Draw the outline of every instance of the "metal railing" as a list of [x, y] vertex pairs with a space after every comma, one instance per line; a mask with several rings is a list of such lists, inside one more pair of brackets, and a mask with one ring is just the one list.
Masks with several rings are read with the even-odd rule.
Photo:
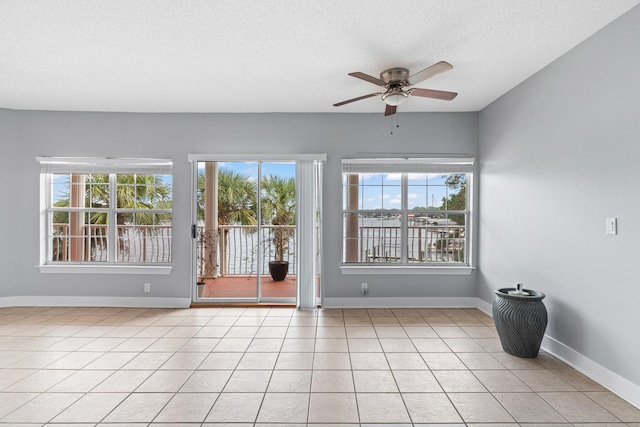
[[[296, 257], [295, 250], [295, 227], [267, 225], [261, 227], [260, 236], [256, 226], [220, 225], [219, 230], [218, 275], [253, 275], [257, 274], [258, 254], [261, 260], [261, 274], [268, 274], [268, 262], [275, 259], [274, 237], [278, 228], [288, 228], [289, 241], [284, 259], [290, 263], [290, 271], [295, 271]], [[465, 238], [466, 226], [430, 226], [411, 226], [407, 227], [408, 237], [407, 258], [409, 263], [464, 263], [466, 258]], [[360, 226], [358, 230], [358, 263], [396, 263], [401, 261], [401, 227], [397, 226], [386, 227]], [[203, 228], [199, 226], [198, 239], [198, 275], [203, 271], [203, 257], [204, 249]]]
[[[287, 236], [282, 243], [285, 248], [283, 261], [289, 261], [289, 272], [295, 271], [297, 259], [294, 249], [296, 244], [295, 226], [271, 225], [262, 225], [259, 232], [257, 226], [229, 225], [220, 225], [218, 229], [219, 236], [218, 271], [218, 275], [258, 275], [258, 255], [261, 261], [260, 275], [269, 274], [268, 262], [276, 259], [276, 248], [275, 241], [278, 236]], [[197, 274], [200, 275], [204, 268], [203, 263], [205, 243], [204, 238], [204, 227], [199, 226], [197, 238], [198, 268]], [[276, 233], [277, 229], [285, 229], [287, 233]]]
[[[117, 225], [116, 230], [116, 240], [115, 255], [117, 263], [171, 263], [171, 257], [172, 225]], [[107, 225], [84, 225], [80, 236], [70, 236], [69, 224], [53, 224], [51, 240], [51, 260], [55, 262], [59, 261], [82, 262], [107, 262], [109, 252], [107, 230]], [[72, 246], [77, 244], [81, 249], [75, 256], [71, 254]]]
[[[407, 260], [411, 263], [461, 263], [465, 261], [465, 226], [407, 226], [408, 237]], [[395, 226], [389, 227], [367, 226], [359, 226], [358, 236], [358, 263], [393, 263], [400, 262], [402, 257], [401, 238], [401, 227]]]
[[[268, 274], [268, 263], [275, 259], [276, 247], [274, 238], [278, 235], [276, 229], [287, 228], [285, 245], [284, 260], [289, 262], [289, 271], [295, 271], [297, 260], [295, 250], [296, 243], [295, 226], [263, 225], [258, 233], [256, 226], [223, 225], [219, 227], [218, 275], [243, 275]], [[465, 238], [466, 226], [407, 226], [408, 238], [407, 259], [409, 263], [464, 263], [466, 258]], [[149, 226], [117, 225], [116, 263], [171, 263], [171, 251], [172, 229], [171, 225]], [[52, 261], [91, 262], [107, 262], [108, 256], [107, 225], [84, 225], [82, 236], [69, 236], [69, 224], [54, 224], [52, 237]], [[358, 263], [396, 263], [401, 261], [401, 227], [359, 226], [358, 234]], [[199, 226], [197, 236], [198, 276], [203, 270], [204, 241], [203, 237], [204, 227]], [[71, 259], [71, 239], [77, 239], [82, 246], [82, 259]], [[261, 271], [257, 272], [259, 255]]]

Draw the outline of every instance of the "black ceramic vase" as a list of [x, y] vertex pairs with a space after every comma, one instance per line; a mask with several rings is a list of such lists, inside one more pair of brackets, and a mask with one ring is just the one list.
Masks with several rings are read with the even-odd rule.
[[543, 293], [523, 288], [524, 294], [514, 294], [515, 288], [503, 288], [495, 291], [497, 297], [494, 302], [493, 309], [493, 319], [504, 351], [515, 356], [526, 358], [533, 358], [537, 357], [547, 324], [548, 320], [546, 308], [542, 301], [546, 297]]

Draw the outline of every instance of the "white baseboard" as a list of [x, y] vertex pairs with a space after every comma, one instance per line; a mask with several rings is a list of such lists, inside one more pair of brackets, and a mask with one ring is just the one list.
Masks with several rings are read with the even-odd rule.
[[476, 308], [477, 308], [484, 313], [492, 317], [493, 317], [493, 313], [492, 312], [493, 308], [493, 304], [485, 301], [479, 298], [477, 298], [477, 304]]
[[95, 296], [91, 297], [85, 296], [14, 296], [10, 297], [0, 297], [0, 307], [27, 306], [56, 306], [79, 307], [101, 307], [154, 308], [188, 308], [192, 302], [189, 298], [153, 297], [121, 297]]
[[573, 349], [545, 334], [541, 348], [564, 362], [624, 399], [636, 407], [640, 408], [640, 386], [631, 382], [590, 359]]
[[323, 298], [323, 307], [328, 308], [477, 308], [479, 298], [473, 297], [429, 297], [415, 298], [393, 297], [380, 297], [378, 298], [364, 297], [358, 298]]

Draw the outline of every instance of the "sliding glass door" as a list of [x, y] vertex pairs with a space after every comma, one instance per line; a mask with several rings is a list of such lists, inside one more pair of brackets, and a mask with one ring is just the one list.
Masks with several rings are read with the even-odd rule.
[[261, 162], [260, 166], [259, 197], [259, 217], [260, 259], [258, 263], [260, 267], [259, 288], [260, 301], [278, 300], [295, 302], [297, 279], [296, 272], [297, 266], [296, 209], [296, 162]]
[[197, 221], [193, 232], [196, 238], [196, 287], [198, 301], [296, 302], [297, 243], [296, 234], [296, 163], [292, 161], [197, 161], [197, 168]]

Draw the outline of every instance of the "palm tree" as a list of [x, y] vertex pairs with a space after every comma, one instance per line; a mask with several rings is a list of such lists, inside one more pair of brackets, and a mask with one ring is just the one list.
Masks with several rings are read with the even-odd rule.
[[[220, 169], [217, 176], [218, 194], [218, 225], [225, 225], [239, 224], [244, 225], [257, 225], [257, 188], [256, 181], [249, 176], [230, 170]], [[295, 225], [295, 180], [291, 178], [284, 178], [270, 175], [261, 180], [261, 209], [262, 223], [274, 225]], [[277, 260], [283, 260], [288, 248], [289, 241], [294, 231], [284, 227], [276, 227], [270, 239], [274, 246]], [[198, 220], [204, 220], [205, 212], [206, 171], [198, 171]], [[226, 240], [226, 235], [220, 237]]]
[[[144, 212], [145, 210], [162, 209], [171, 209], [171, 186], [163, 181], [162, 177], [154, 175], [116, 175], [116, 209], [135, 209], [140, 211], [135, 214], [135, 220], [132, 213], [117, 213], [117, 224], [122, 225], [129, 223], [133, 223], [137, 225], [153, 225], [172, 220], [169, 214]], [[92, 174], [85, 177], [86, 194], [85, 207], [101, 209], [109, 207], [109, 174]], [[108, 214], [104, 212], [91, 212], [89, 219], [89, 224], [108, 224]], [[68, 223], [68, 212], [54, 212], [54, 223]], [[66, 197], [56, 202], [55, 207], [70, 207], [70, 194], [66, 193]]]
[[[257, 223], [256, 216], [256, 187], [255, 182], [251, 180], [249, 176], [229, 170], [219, 170], [218, 175], [218, 225], [225, 225], [237, 224], [248, 225], [254, 225]], [[205, 182], [205, 171], [198, 171], [198, 219], [204, 220]]]
[[[155, 225], [171, 221], [171, 214], [147, 212], [156, 209], [171, 209], [172, 200], [170, 184], [164, 182], [163, 178], [157, 175], [121, 174], [116, 176], [116, 209], [136, 209], [137, 213], [125, 212], [119, 212], [116, 216], [116, 224]], [[99, 209], [108, 209], [110, 205], [109, 174], [86, 174], [84, 178], [85, 196], [84, 207]], [[93, 212], [89, 213], [85, 220], [89, 225], [107, 225], [109, 215], [105, 212]], [[99, 239], [91, 239], [92, 251], [98, 245], [105, 245], [106, 228], [92, 228], [90, 232], [95, 236], [104, 237]], [[63, 211], [55, 211], [53, 219], [54, 224], [68, 224], [70, 220], [70, 215], [86, 215], [79, 213], [71, 213]], [[64, 198], [55, 203], [54, 207], [70, 207], [71, 189], [68, 188]], [[121, 227], [117, 227], [117, 231], [120, 236], [125, 232]], [[119, 239], [121, 249], [124, 249], [124, 239]]]
[[[231, 225], [235, 224], [248, 225], [253, 225], [257, 224], [256, 203], [256, 188], [255, 181], [248, 176], [231, 170], [219, 169], [216, 176], [217, 194], [217, 225]], [[213, 224], [205, 224], [205, 229], [200, 238], [203, 245], [200, 257], [201, 279], [217, 277], [218, 273], [218, 249], [219, 239], [226, 243], [229, 230], [225, 228], [221, 237], [216, 229], [208, 229]], [[207, 170], [199, 170], [197, 183], [198, 197], [198, 220], [205, 220], [205, 206], [206, 198], [213, 195], [206, 193], [210, 190], [207, 183], [208, 174]], [[224, 262], [224, 253], [219, 261]]]
[[[292, 177], [287, 178], [273, 175], [269, 175], [262, 178], [261, 187], [261, 213], [262, 219], [265, 224], [284, 226], [295, 225], [296, 197], [296, 191], [295, 179]], [[283, 261], [285, 253], [288, 251], [289, 241], [294, 232], [290, 227], [275, 227], [272, 240], [275, 248], [275, 253], [276, 261]]]

